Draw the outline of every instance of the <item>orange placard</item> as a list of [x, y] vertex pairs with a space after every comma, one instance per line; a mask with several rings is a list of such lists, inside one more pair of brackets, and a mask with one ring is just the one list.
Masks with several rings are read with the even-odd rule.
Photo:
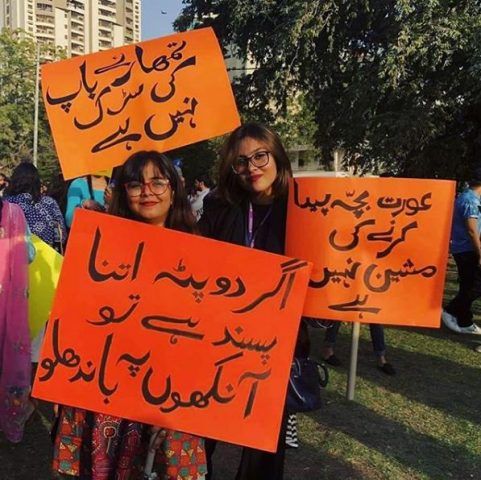
[[240, 122], [221, 50], [212, 29], [204, 28], [97, 53], [48, 64], [42, 66], [42, 92], [64, 178], [68, 179], [116, 166], [123, 163], [130, 154], [143, 150], [156, 150], [162, 152], [223, 134], [236, 128]]
[[78, 407], [275, 452], [286, 393], [286, 387], [311, 266], [305, 262], [85, 210], [76, 213], [32, 395], [46, 400]]
[[448, 181], [390, 178], [317, 178], [296, 178], [290, 190], [288, 213], [286, 249], [288, 255], [309, 260], [314, 264], [304, 310], [305, 315], [319, 318], [368, 323], [414, 326], [439, 327], [455, 189], [455, 182]]

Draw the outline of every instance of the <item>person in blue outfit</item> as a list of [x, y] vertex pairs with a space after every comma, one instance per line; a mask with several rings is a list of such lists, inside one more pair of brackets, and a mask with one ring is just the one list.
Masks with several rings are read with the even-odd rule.
[[455, 332], [481, 335], [481, 328], [473, 322], [472, 303], [481, 296], [481, 243], [480, 239], [481, 227], [481, 166], [474, 170], [472, 177], [468, 183], [469, 187], [458, 196], [455, 203], [451, 235], [451, 252], [456, 263], [459, 279], [459, 289], [457, 295], [451, 300], [442, 313], [442, 320], [446, 327]]
[[69, 229], [71, 227], [75, 210], [78, 207], [92, 210], [105, 211], [105, 196], [108, 185], [108, 178], [103, 176], [88, 175], [88, 176], [78, 178], [72, 181], [69, 187], [67, 195], [67, 204], [65, 216], [66, 223]]
[[32, 163], [21, 163], [13, 171], [10, 183], [5, 194], [4, 199], [11, 203], [19, 205], [25, 215], [30, 231], [58, 251], [62, 252], [66, 237], [66, 229], [63, 216], [57, 203], [53, 198], [45, 195], [41, 195], [41, 180], [37, 169]]

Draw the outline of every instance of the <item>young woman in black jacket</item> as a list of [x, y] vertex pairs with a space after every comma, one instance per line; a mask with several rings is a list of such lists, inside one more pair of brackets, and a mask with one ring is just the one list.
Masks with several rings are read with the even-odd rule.
[[[284, 254], [288, 186], [292, 174], [290, 162], [280, 139], [275, 132], [263, 125], [254, 123], [249, 123], [237, 128], [226, 141], [222, 150], [218, 187], [204, 199], [203, 214], [197, 225], [202, 235], [215, 239], [279, 254]], [[236, 480], [279, 480], [283, 478], [285, 450], [286, 414], [284, 416], [278, 441], [277, 452], [271, 453], [244, 447]], [[296, 356], [308, 356], [309, 344], [306, 327], [302, 324], [296, 348]], [[208, 470], [207, 480], [212, 479], [212, 463], [211, 458], [216, 444], [215, 440], [206, 440], [206, 447]]]

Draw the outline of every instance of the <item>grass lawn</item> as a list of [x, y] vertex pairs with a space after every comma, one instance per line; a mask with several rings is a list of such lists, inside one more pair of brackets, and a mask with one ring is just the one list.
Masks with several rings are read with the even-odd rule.
[[[313, 414], [299, 416], [300, 449], [287, 451], [285, 480], [310, 479], [373, 479], [418, 480], [481, 479], [481, 354], [474, 352], [473, 347], [481, 342], [481, 337], [453, 334], [445, 330], [393, 328], [386, 329], [386, 342], [388, 346], [388, 357], [399, 373], [391, 378], [376, 369], [367, 326], [362, 328], [355, 402], [345, 400], [350, 342], [350, 327], [345, 325], [339, 334], [336, 354], [343, 360], [343, 366], [330, 369], [330, 382], [326, 391], [326, 404], [324, 409]], [[16, 446], [9, 445], [0, 437], [0, 480], [48, 480], [52, 477], [50, 473], [50, 444], [46, 427], [46, 419], [37, 414], [29, 426], [23, 443]], [[217, 480], [233, 479], [239, 453], [239, 448], [221, 445], [215, 456]], [[451, 264], [446, 287], [446, 298], [451, 298], [456, 290], [456, 276]], [[318, 356], [323, 335], [322, 331], [312, 331], [314, 356]], [[42, 412], [48, 415], [48, 407], [44, 406]]]

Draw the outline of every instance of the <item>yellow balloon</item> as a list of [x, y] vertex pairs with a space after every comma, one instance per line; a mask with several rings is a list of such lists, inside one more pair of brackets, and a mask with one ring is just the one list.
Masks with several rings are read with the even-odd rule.
[[55, 250], [36, 236], [32, 234], [32, 241], [36, 251], [34, 260], [29, 266], [29, 323], [31, 339], [34, 339], [44, 326], [49, 317], [63, 261], [63, 257]]

